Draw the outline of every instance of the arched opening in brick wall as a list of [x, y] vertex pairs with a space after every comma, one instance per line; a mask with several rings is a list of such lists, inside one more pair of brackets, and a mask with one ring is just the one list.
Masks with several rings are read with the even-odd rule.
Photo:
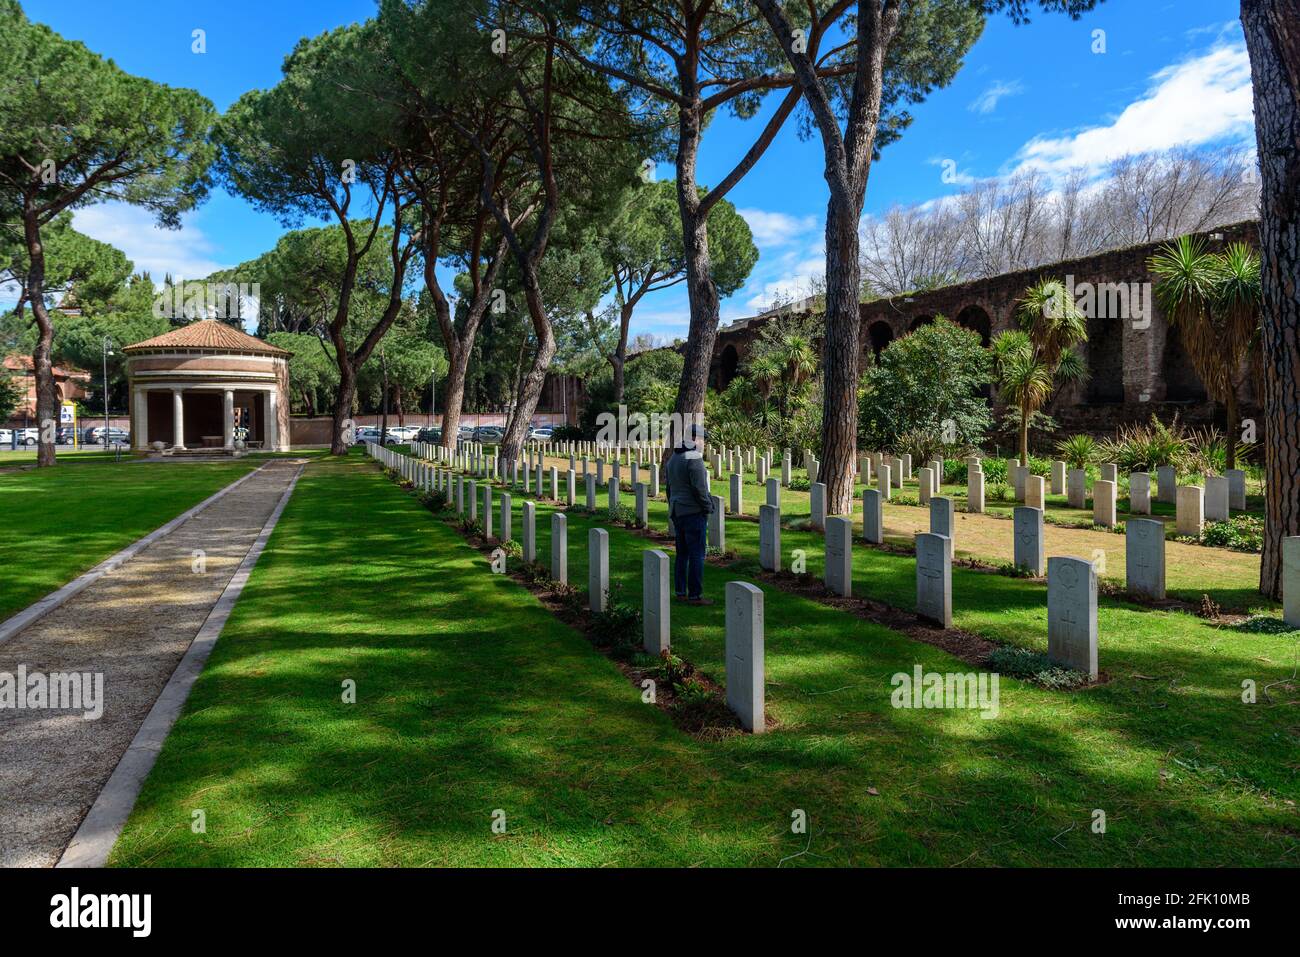
[[894, 333], [892, 327], [884, 321], [878, 320], [870, 325], [867, 331], [869, 343], [873, 354], [877, 361], [884, 350], [894, 339]]
[[1208, 397], [1204, 385], [1191, 362], [1181, 339], [1181, 332], [1175, 324], [1171, 323], [1167, 330], [1161, 366], [1162, 376], [1165, 382], [1165, 401], [1176, 402], [1180, 401], [1193, 402], [1203, 401]]
[[935, 317], [928, 315], [922, 315], [913, 319], [909, 325], [909, 332], [913, 332], [925, 325], [933, 323]]
[[1087, 321], [1087, 341], [1082, 347], [1086, 352], [1087, 367], [1089, 376], [1086, 389], [1086, 401], [1090, 404], [1103, 404], [1122, 403], [1124, 399], [1124, 320], [1107, 316], [1090, 316]]
[[959, 312], [956, 319], [957, 324], [980, 335], [982, 345], [987, 348], [991, 340], [991, 321], [987, 312], [981, 307], [977, 305], [968, 305]]
[[736, 376], [739, 363], [739, 355], [734, 345], [728, 344], [721, 353], [719, 363], [717, 387], [720, 391], [726, 389]]

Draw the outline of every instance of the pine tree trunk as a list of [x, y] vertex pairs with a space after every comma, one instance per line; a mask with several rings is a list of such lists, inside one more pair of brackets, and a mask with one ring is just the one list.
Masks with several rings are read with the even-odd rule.
[[347, 455], [348, 449], [345, 440], [345, 432], [351, 415], [356, 383], [354, 370], [349, 362], [345, 361], [340, 364], [340, 379], [333, 411], [331, 455]]
[[627, 343], [633, 306], [625, 302], [620, 309], [620, 332], [617, 346], [611, 361], [613, 368], [614, 402], [616, 408], [623, 403], [625, 392], [625, 368], [627, 352]]
[[[707, 218], [699, 215], [699, 198], [696, 183], [696, 165], [703, 120], [698, 110], [684, 108], [679, 111], [679, 144], [677, 158], [677, 186], [679, 207], [682, 223], [687, 292], [690, 309], [690, 320], [675, 411], [683, 415], [703, 412], [720, 311], [717, 290], [712, 279], [707, 234]], [[693, 73], [689, 81], [683, 73], [683, 93], [695, 96]]]
[[1300, 535], [1300, 279], [1300, 135], [1300, 19], [1296, 15], [1295, 0], [1241, 0], [1241, 17], [1252, 70], [1256, 140], [1262, 180], [1260, 234], [1262, 285], [1262, 346], [1265, 377], [1264, 400], [1265, 487], [1266, 515], [1259, 591], [1272, 598], [1282, 598], [1282, 545], [1285, 537]]
[[45, 255], [35, 210], [28, 209], [24, 213], [24, 231], [29, 260], [29, 266], [25, 286], [25, 292], [37, 324], [38, 336], [33, 355], [33, 370], [36, 392], [36, 418], [38, 438], [37, 468], [55, 466], [55, 425], [57, 418], [59, 398], [52, 367], [52, 351], [53, 329], [44, 298]]
[[822, 445], [819, 478], [826, 486], [827, 514], [847, 515], [852, 513], [854, 494], [853, 474], [858, 416], [857, 390], [860, 355], [859, 264], [858, 213], [854, 208], [841, 206], [833, 190], [827, 211], [826, 307], [825, 336], [823, 344], [824, 363]]

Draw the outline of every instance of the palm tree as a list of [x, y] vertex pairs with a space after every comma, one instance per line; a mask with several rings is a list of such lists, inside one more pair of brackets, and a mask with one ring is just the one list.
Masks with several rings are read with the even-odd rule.
[[781, 401], [781, 411], [783, 420], [787, 415], [789, 398], [794, 394], [816, 373], [818, 366], [818, 355], [811, 341], [801, 334], [795, 333], [784, 337], [776, 355], [777, 361], [781, 364], [784, 383]]
[[766, 423], [771, 395], [775, 385], [781, 377], [783, 369], [781, 364], [773, 354], [764, 354], [757, 357], [750, 362], [748, 368], [748, 376], [755, 384], [762, 398], [763, 405], [762, 412], [764, 424]]
[[1014, 315], [1020, 328], [1000, 333], [990, 345], [994, 361], [994, 377], [1002, 401], [1019, 409], [1019, 462], [1023, 467], [1028, 465], [1028, 432], [1030, 418], [1048, 401], [1057, 385], [1082, 381], [1087, 377], [1086, 365], [1073, 347], [1087, 339], [1086, 319], [1063, 284], [1057, 280], [1042, 280], [1025, 290]]
[[1154, 291], [1158, 305], [1180, 332], [1185, 349], [1211, 397], [1225, 405], [1227, 417], [1227, 468], [1236, 469], [1237, 431], [1237, 393], [1248, 370], [1247, 359], [1259, 338], [1262, 287], [1259, 256], [1243, 243], [1233, 243], [1221, 255], [1208, 252], [1198, 237], [1184, 236], [1172, 242], [1151, 258], [1149, 266], [1157, 278]]

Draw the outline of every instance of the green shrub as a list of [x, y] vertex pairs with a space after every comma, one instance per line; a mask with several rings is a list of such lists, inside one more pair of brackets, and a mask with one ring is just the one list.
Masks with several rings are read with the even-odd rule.
[[615, 583], [610, 587], [604, 611], [592, 615], [589, 631], [595, 646], [608, 649], [617, 657], [630, 659], [640, 645], [642, 615], [639, 609], [624, 599], [621, 583]]
[[522, 556], [522, 544], [514, 539], [510, 539], [500, 543], [501, 548], [508, 558], [516, 558]]
[[1247, 552], [1262, 552], [1264, 528], [1263, 519], [1248, 515], [1239, 515], [1226, 521], [1210, 522], [1204, 527], [1200, 541], [1203, 545]]
[[1276, 617], [1265, 615], [1255, 615], [1238, 624], [1230, 626], [1231, 630], [1254, 634], [1287, 634], [1298, 630], [1281, 619]]
[[1013, 647], [1001, 647], [992, 652], [988, 660], [988, 666], [991, 671], [1017, 678], [1053, 690], [1067, 690], [1084, 686], [1089, 683], [1089, 675], [1053, 664], [1046, 654], [1028, 649]]

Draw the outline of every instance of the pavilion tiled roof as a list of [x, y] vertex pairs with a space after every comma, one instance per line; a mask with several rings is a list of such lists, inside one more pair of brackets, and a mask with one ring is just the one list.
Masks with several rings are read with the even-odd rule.
[[208, 319], [197, 321], [152, 338], [127, 346], [123, 351], [129, 353], [164, 348], [198, 349], [225, 352], [257, 353], [288, 358], [292, 353], [249, 335], [221, 321]]

